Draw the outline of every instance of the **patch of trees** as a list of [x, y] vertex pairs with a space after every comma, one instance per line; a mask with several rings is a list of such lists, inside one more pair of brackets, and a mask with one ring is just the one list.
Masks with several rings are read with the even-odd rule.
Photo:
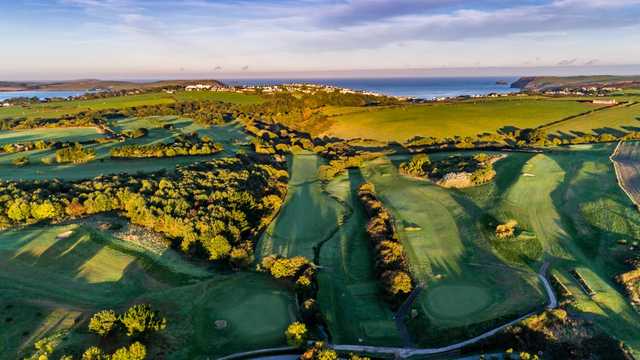
[[318, 288], [315, 265], [309, 260], [304, 257], [299, 256], [288, 258], [280, 256], [271, 255], [263, 258], [259, 266], [260, 271], [266, 272], [276, 279], [283, 280], [295, 288], [299, 303], [302, 304], [301, 309], [302, 320], [307, 327], [312, 327], [322, 323], [322, 318], [317, 305], [316, 299]]
[[631, 358], [625, 345], [605, 333], [588, 320], [575, 317], [562, 308], [548, 310], [528, 318], [517, 324], [506, 329], [500, 336], [496, 336], [469, 347], [466, 351], [475, 351], [492, 352], [498, 349], [514, 349], [508, 354], [515, 358], [517, 353], [529, 354], [532, 360], [535, 353], [542, 359], [613, 359], [627, 360]]
[[182, 156], [209, 155], [221, 152], [223, 148], [221, 144], [214, 143], [207, 137], [199, 137], [197, 133], [177, 137], [171, 144], [161, 143], [146, 145], [125, 145], [112, 148], [110, 154], [112, 158], [158, 158]]
[[398, 240], [393, 221], [392, 216], [375, 194], [375, 189], [372, 183], [363, 183], [358, 190], [358, 196], [369, 218], [367, 226], [367, 232], [375, 252], [375, 268], [387, 298], [394, 306], [398, 306], [411, 292], [414, 287], [403, 246]]
[[96, 155], [94, 149], [85, 148], [81, 143], [76, 143], [72, 145], [67, 145], [55, 151], [55, 158], [57, 163], [72, 163], [76, 164], [85, 163], [90, 161], [94, 159]]
[[163, 233], [185, 252], [195, 256], [204, 256], [213, 261], [227, 261], [236, 266], [247, 264], [253, 255], [254, 237], [264, 228], [281, 205], [286, 190], [287, 172], [279, 164], [240, 156], [235, 158], [226, 158], [177, 167], [174, 173], [159, 172], [148, 174], [103, 176], [88, 180], [70, 181], [48, 180], [0, 182], [0, 225], [4, 227], [47, 221], [58, 221], [106, 212], [117, 212], [134, 223]]
[[435, 182], [444, 182], [449, 180], [454, 176], [462, 177], [472, 185], [480, 185], [492, 180], [495, 176], [495, 172], [492, 164], [502, 156], [492, 156], [482, 153], [471, 156], [452, 156], [436, 161], [432, 162], [426, 154], [415, 154], [410, 161], [402, 163], [399, 168], [400, 173], [406, 175], [416, 177], [426, 177]]

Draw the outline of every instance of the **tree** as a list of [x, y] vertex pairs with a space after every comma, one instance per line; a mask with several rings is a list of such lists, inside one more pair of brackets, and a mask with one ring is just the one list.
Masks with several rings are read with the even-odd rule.
[[7, 211], [7, 215], [10, 219], [16, 221], [14, 222], [19, 222], [26, 221], [29, 217], [31, 213], [31, 209], [28, 203], [22, 199], [17, 199], [11, 203]]
[[114, 310], [102, 310], [91, 317], [89, 324], [89, 330], [96, 333], [101, 336], [105, 336], [112, 332], [118, 324], [118, 318]]
[[287, 339], [287, 343], [291, 346], [299, 347], [303, 345], [308, 335], [308, 331], [306, 325], [300, 322], [295, 322], [290, 324], [285, 332], [286, 337]]
[[141, 342], [135, 342], [127, 348], [123, 347], [115, 351], [115, 353], [111, 356], [109, 360], [143, 360], [147, 357], [147, 352], [146, 348]]
[[386, 290], [390, 293], [394, 295], [401, 293], [410, 293], [412, 289], [412, 281], [410, 276], [406, 272], [402, 271], [394, 271], [390, 270], [382, 274], [382, 278], [386, 286]]
[[202, 244], [209, 254], [209, 258], [212, 260], [218, 260], [227, 257], [231, 251], [231, 246], [225, 237], [221, 235], [217, 235], [203, 240]]
[[105, 355], [101, 349], [95, 346], [93, 346], [89, 348], [83, 353], [81, 360], [107, 360], [107, 356]]
[[39, 204], [35, 204], [31, 206], [31, 214], [37, 221], [47, 219], [56, 218], [58, 214], [58, 209], [49, 200], [45, 200], [45, 201]]
[[272, 275], [276, 278], [287, 278], [294, 277], [301, 269], [305, 265], [309, 264], [309, 261], [305, 258], [301, 256], [290, 258], [281, 258], [276, 260], [273, 264], [270, 269]]
[[131, 307], [119, 318], [121, 322], [127, 330], [127, 335], [132, 336], [145, 333], [149, 331], [160, 331], [166, 329], [166, 319], [160, 315], [157, 311], [153, 311], [148, 304], [139, 304]]

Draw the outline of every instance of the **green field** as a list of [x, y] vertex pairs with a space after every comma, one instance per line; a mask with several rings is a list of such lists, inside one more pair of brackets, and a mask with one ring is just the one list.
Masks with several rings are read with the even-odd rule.
[[425, 181], [409, 179], [399, 175], [396, 169], [397, 164], [407, 158], [403, 156], [390, 159], [382, 158], [369, 162], [363, 170], [364, 178], [375, 185], [377, 194], [395, 218], [399, 237], [405, 247], [412, 272], [416, 279], [426, 285], [414, 304], [420, 316], [410, 322], [414, 336], [421, 346], [445, 345], [472, 336], [499, 324], [494, 319], [517, 317], [545, 304], [546, 296], [533, 270], [518, 263], [509, 263], [500, 258], [492, 249], [490, 236], [486, 230], [484, 210], [476, 206], [458, 191], [444, 189]]
[[[640, 329], [636, 328], [640, 317], [633, 309], [612, 279], [624, 270], [623, 258], [629, 251], [626, 246], [618, 245], [618, 240], [637, 239], [640, 235], [640, 215], [618, 185], [609, 157], [614, 145], [575, 146], [569, 151], [560, 151], [544, 155], [521, 155], [520, 167], [511, 166], [509, 179], [498, 178], [496, 182], [476, 189], [471, 189], [464, 191], [478, 206], [483, 207], [491, 214], [502, 219], [514, 218], [523, 226], [535, 234], [542, 246], [545, 258], [551, 261], [552, 272], [565, 280], [565, 285], [572, 288], [577, 300], [575, 307], [608, 333], [622, 340], [633, 348], [635, 352], [640, 351]], [[597, 293], [591, 299], [581, 291], [578, 284], [568, 272], [576, 268]], [[517, 170], [522, 176], [514, 176]]]
[[[146, 249], [76, 225], [32, 227], [21, 230], [11, 230], [0, 233], [0, 309], [4, 324], [0, 329], [0, 354], [14, 358], [31, 350], [34, 341], [59, 331], [70, 331], [61, 346], [68, 351], [80, 352], [91, 344], [96, 344], [98, 339], [86, 331], [88, 317], [94, 312], [104, 308], [122, 309], [134, 303], [147, 302], [159, 309], [166, 315], [169, 325], [161, 340], [162, 348], [172, 349], [173, 359], [199, 359], [248, 349], [284, 345], [283, 331], [295, 315], [293, 296], [286, 290], [262, 274], [244, 273], [227, 276], [216, 275], [196, 265], [192, 265], [170, 249], [158, 255]], [[213, 322], [218, 319], [228, 320], [228, 328], [214, 331]], [[69, 230], [73, 234], [67, 238], [56, 238]]]
[[598, 134], [608, 133], [616, 136], [620, 136], [630, 131], [640, 131], [640, 103], [634, 102], [627, 105], [620, 105], [613, 108], [600, 111], [577, 117], [545, 128], [549, 132], [564, 137], [570, 137], [583, 134]]
[[356, 189], [363, 181], [362, 177], [356, 169], [346, 173], [326, 184], [326, 191], [341, 202], [348, 211], [345, 220], [337, 233], [321, 246], [319, 262], [322, 268], [318, 278], [320, 289], [318, 299], [334, 342], [344, 344], [355, 344], [362, 343], [386, 346], [394, 345], [399, 346], [403, 345], [389, 306], [383, 299], [373, 264], [373, 254], [366, 230], [367, 218], [357, 196]]
[[224, 92], [212, 92], [208, 91], [196, 92], [191, 92], [179, 91], [174, 94], [170, 94], [163, 92], [157, 92], [138, 95], [131, 95], [88, 100], [78, 100], [33, 104], [26, 106], [16, 106], [0, 108], [0, 119], [10, 117], [14, 118], [23, 117], [30, 119], [41, 118], [53, 118], [68, 114], [75, 114], [83, 111], [92, 110], [120, 109], [148, 105], [170, 104], [179, 101], [191, 101], [202, 100], [221, 101], [242, 104], [249, 104], [258, 103], [264, 101], [258, 96]]
[[[221, 143], [225, 150], [219, 154], [207, 156], [195, 156], [155, 159], [110, 159], [110, 149], [123, 145], [119, 142], [89, 145], [96, 153], [96, 159], [86, 164], [53, 164], [46, 165], [41, 162], [43, 158], [53, 159], [56, 153], [53, 149], [4, 154], [0, 154], [0, 180], [21, 179], [44, 179], [57, 177], [68, 180], [91, 178], [101, 175], [123, 173], [151, 172], [164, 169], [173, 170], [176, 166], [235, 154], [243, 143], [247, 143], [247, 136], [242, 130], [242, 126], [236, 122], [218, 126], [203, 126], [191, 120], [172, 117], [152, 117], [148, 118], [130, 118], [113, 121], [111, 125], [116, 131], [132, 130], [143, 127], [149, 129], [147, 136], [136, 139], [127, 139], [124, 144], [134, 144], [143, 145], [163, 142], [168, 144], [178, 136], [186, 133], [197, 132], [201, 135], [207, 135], [215, 142]], [[43, 128], [17, 131], [7, 131], [0, 133], [0, 143], [31, 141], [42, 138], [54, 141], [82, 141], [99, 137], [94, 128], [49, 129]], [[30, 164], [20, 167], [13, 165], [11, 161], [24, 156], [30, 158]], [[174, 130], [163, 129], [162, 125], [171, 123], [175, 126]]]
[[501, 129], [510, 127], [525, 128], [535, 127], [598, 108], [598, 105], [567, 100], [511, 99], [486, 99], [471, 101], [407, 106], [351, 113], [330, 117], [332, 124], [326, 134], [343, 138], [367, 138], [386, 141], [404, 141], [415, 136], [432, 136], [438, 138], [461, 136], [473, 136], [487, 132], [496, 132]]
[[97, 128], [89, 127], [80, 127], [76, 128], [40, 128], [24, 130], [10, 131], [0, 131], [0, 145], [10, 143], [16, 143], [33, 142], [38, 140], [53, 141], [87, 141], [96, 139], [102, 137]]
[[260, 257], [273, 254], [279, 254], [283, 256], [304, 256], [310, 259], [314, 259], [314, 248], [321, 242], [329, 238], [337, 231], [346, 210], [341, 204], [323, 192], [318, 175], [318, 168], [323, 162], [322, 158], [312, 153], [303, 153], [290, 156], [289, 161], [290, 176], [287, 195], [279, 214], [266, 230], [259, 242], [256, 254]]

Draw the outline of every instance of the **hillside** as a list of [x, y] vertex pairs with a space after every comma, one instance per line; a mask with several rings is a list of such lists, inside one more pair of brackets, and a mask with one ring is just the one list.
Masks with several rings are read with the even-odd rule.
[[0, 91], [83, 91], [97, 89], [122, 90], [135, 89], [146, 89], [176, 86], [184, 86], [196, 84], [206, 84], [223, 86], [224, 84], [216, 80], [166, 80], [150, 82], [110, 81], [94, 79], [84, 79], [80, 80], [51, 82], [12, 82], [0, 81]]
[[519, 78], [518, 80], [511, 84], [511, 88], [518, 88], [522, 90], [539, 91], [554, 89], [565, 88], [598, 87], [612, 87], [625, 88], [640, 87], [640, 76], [622, 76], [598, 75], [596, 76], [583, 76], [561, 77], [544, 76], [524, 77]]

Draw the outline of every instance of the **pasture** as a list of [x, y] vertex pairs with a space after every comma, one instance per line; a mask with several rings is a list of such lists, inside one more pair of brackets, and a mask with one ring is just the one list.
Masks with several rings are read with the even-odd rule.
[[[87, 321], [91, 314], [105, 308], [123, 309], [135, 303], [145, 302], [160, 310], [167, 318], [169, 325], [161, 339], [151, 338], [163, 345], [155, 349], [172, 349], [178, 359], [215, 357], [244, 349], [285, 345], [283, 331], [295, 315], [293, 295], [263, 274], [244, 273], [227, 276], [217, 275], [189, 262], [171, 250], [156, 254], [144, 248], [77, 225], [52, 225], [5, 231], [0, 234], [0, 312], [4, 324], [0, 329], [0, 353], [15, 358], [30, 353], [34, 341], [60, 331], [68, 332], [60, 346], [60, 352], [81, 352], [87, 347], [97, 343], [98, 339], [86, 331]], [[226, 320], [228, 327], [216, 331], [213, 322], [219, 319]]]
[[384, 141], [396, 141], [403, 142], [415, 136], [432, 136], [438, 138], [461, 136], [473, 136], [487, 132], [495, 133], [504, 128], [531, 128], [596, 109], [599, 105], [568, 100], [510, 98], [508, 99], [482, 99], [459, 102], [411, 105], [358, 112], [348, 112], [330, 117], [331, 126], [324, 134], [346, 139], [355, 138], [365, 138]]
[[252, 104], [262, 102], [262, 98], [256, 95], [249, 95], [226, 92], [212, 92], [208, 91], [196, 92], [191, 92], [179, 91], [173, 94], [169, 94], [164, 92], [155, 92], [143, 94], [112, 97], [100, 99], [82, 100], [60, 101], [45, 103], [29, 104], [31, 105], [4, 107], [0, 108], [0, 119], [7, 118], [19, 118], [23, 117], [28, 119], [43, 118], [53, 118], [69, 114], [76, 114], [83, 111], [96, 110], [121, 109], [149, 105], [171, 104], [180, 101], [193, 101], [200, 100], [221, 101], [240, 104]]
[[616, 136], [620, 136], [631, 131], [640, 131], [640, 103], [636, 101], [629, 104], [619, 105], [615, 107], [576, 117], [544, 128], [551, 134], [567, 138], [584, 134], [594, 134], [598, 135], [608, 133]]

